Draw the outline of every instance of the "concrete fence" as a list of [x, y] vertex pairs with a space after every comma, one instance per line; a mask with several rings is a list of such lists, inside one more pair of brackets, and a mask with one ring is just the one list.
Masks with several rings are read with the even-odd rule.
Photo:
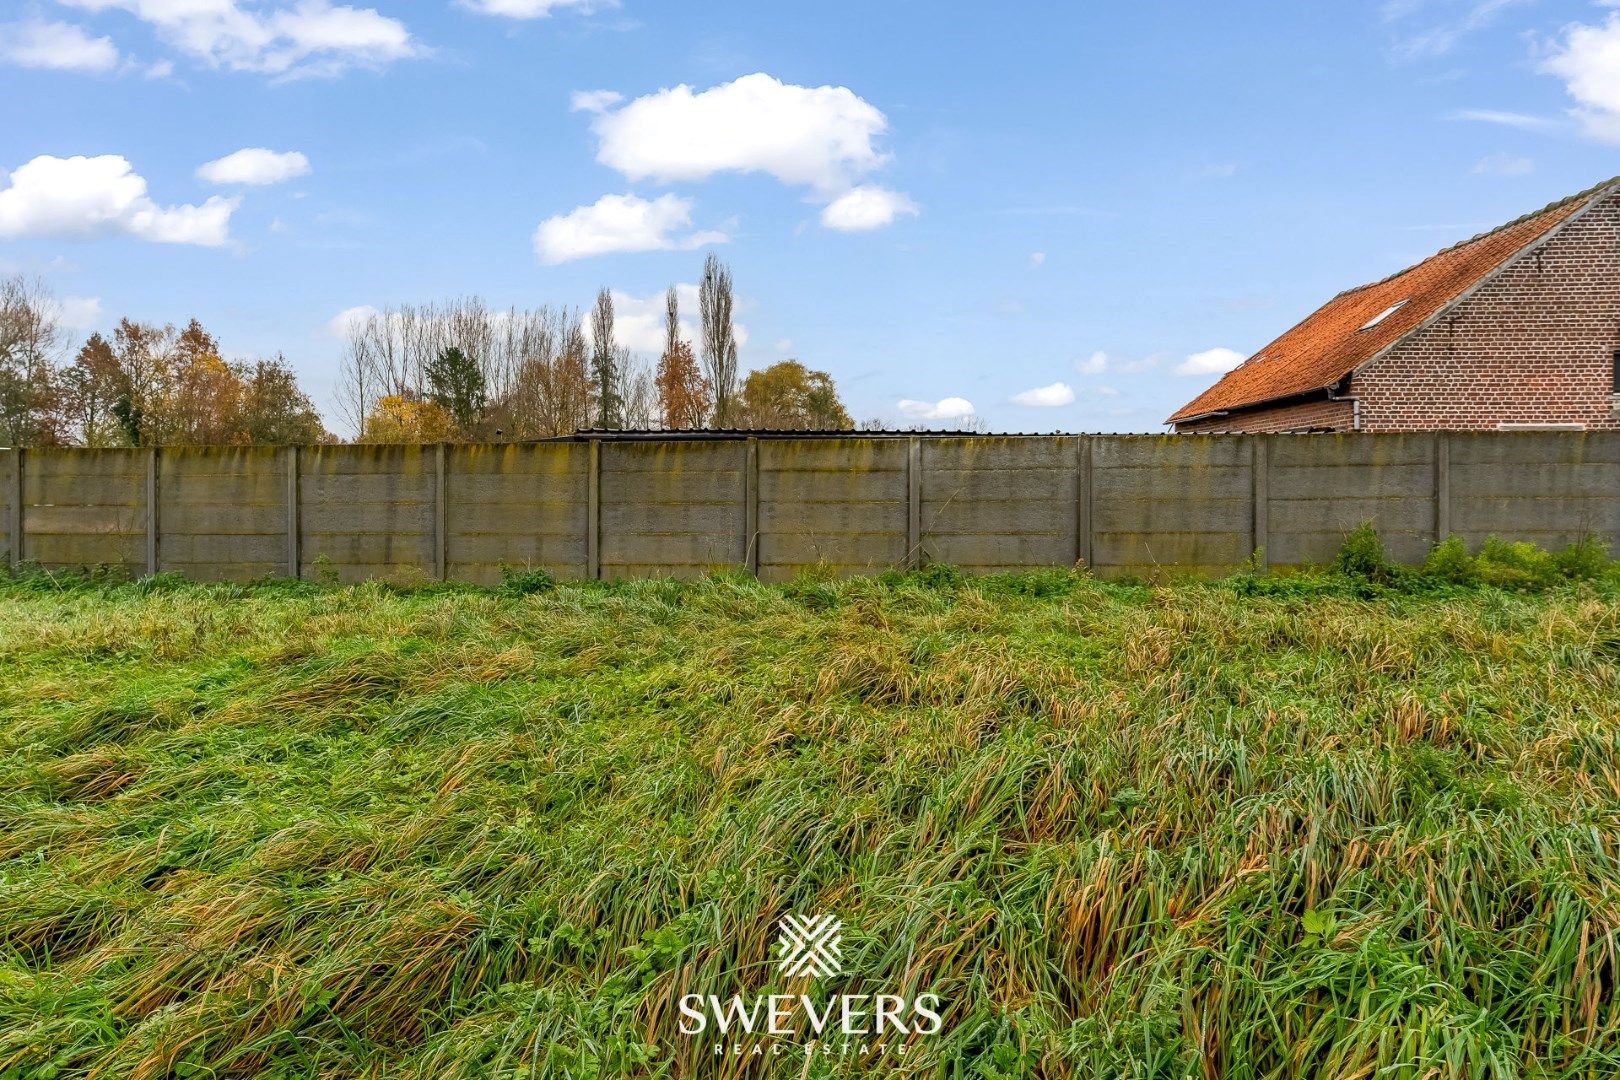
[[1258, 551], [1272, 565], [1327, 563], [1354, 526], [1372, 520], [1396, 559], [1419, 562], [1437, 538], [1456, 534], [1475, 546], [1491, 533], [1558, 548], [1590, 532], [1620, 546], [1620, 432], [1377, 435], [742, 438], [578, 441], [516, 445], [0, 451], [0, 547], [11, 564], [58, 568], [118, 565], [134, 576], [168, 570], [209, 581], [335, 573], [343, 579], [498, 581], [502, 566], [543, 569], [564, 578], [690, 575], [739, 565], [775, 581], [818, 566], [839, 575], [944, 562], [977, 572], [1084, 563], [1103, 575], [1231, 572]]

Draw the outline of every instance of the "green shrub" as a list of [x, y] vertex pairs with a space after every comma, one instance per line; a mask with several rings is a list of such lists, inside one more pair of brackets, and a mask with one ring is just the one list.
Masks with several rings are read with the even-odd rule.
[[552, 591], [557, 586], [554, 577], [545, 570], [526, 567], [515, 567], [503, 564], [500, 568], [501, 582], [500, 591], [513, 595], [527, 595]]
[[888, 570], [879, 574], [877, 579], [880, 584], [886, 587], [909, 585], [928, 589], [957, 590], [967, 582], [967, 575], [957, 567], [949, 564], [933, 564], [921, 569], [908, 571]]
[[961, 588], [967, 581], [967, 576], [959, 567], [947, 564], [934, 564], [917, 571], [913, 578], [916, 583], [925, 587], [950, 590]]
[[328, 553], [319, 553], [312, 562], [313, 580], [323, 586], [335, 588], [341, 584], [341, 578], [340, 573], [334, 561]]
[[986, 595], [1005, 594], [1041, 598], [1066, 596], [1096, 580], [1087, 569], [1078, 566], [1071, 568], [1056, 568], [993, 574], [978, 579], [977, 585]]
[[145, 595], [176, 591], [195, 587], [195, 583], [184, 575], [175, 571], [163, 571], [156, 574], [144, 576], [130, 583], [131, 590], [137, 595]]
[[1431, 580], [1458, 585], [1485, 585], [1514, 590], [1545, 589], [1566, 581], [1596, 581], [1614, 575], [1616, 564], [1610, 559], [1607, 548], [1600, 538], [1589, 534], [1559, 553], [1550, 553], [1530, 542], [1510, 542], [1496, 536], [1489, 537], [1477, 556], [1470, 555], [1464, 542], [1458, 537], [1449, 537], [1431, 549], [1423, 568], [1424, 575]]
[[1484, 583], [1507, 589], [1527, 589], [1544, 588], [1556, 583], [1561, 578], [1554, 556], [1530, 542], [1510, 542], [1494, 535], [1487, 538], [1475, 562], [1479, 577]]
[[1474, 584], [1480, 579], [1475, 560], [1468, 551], [1465, 543], [1460, 537], [1450, 536], [1433, 547], [1426, 558], [1423, 569], [1426, 574], [1436, 579], [1455, 584]]
[[1613, 573], [1614, 563], [1610, 558], [1607, 545], [1595, 534], [1587, 534], [1563, 551], [1554, 555], [1554, 564], [1565, 579], [1577, 581], [1598, 580]]
[[1395, 569], [1390, 562], [1383, 544], [1373, 524], [1369, 521], [1363, 523], [1351, 532], [1336, 556], [1333, 566], [1335, 572], [1348, 576], [1378, 582], [1386, 582], [1394, 577]]

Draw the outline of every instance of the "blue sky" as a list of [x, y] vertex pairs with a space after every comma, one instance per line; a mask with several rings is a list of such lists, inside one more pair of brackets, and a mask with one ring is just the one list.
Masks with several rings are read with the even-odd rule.
[[947, 425], [966, 402], [991, 430], [1153, 430], [1238, 355], [1252, 352], [1340, 289], [1385, 275], [1447, 245], [1620, 173], [1620, 7], [1534, 0], [1394, 0], [1378, 3], [712, 3], [374, 0], [0, 0], [0, 271], [43, 275], [81, 335], [126, 315], [149, 321], [203, 320], [233, 357], [285, 352], [327, 413], [341, 345], [333, 320], [346, 310], [477, 294], [493, 305], [587, 304], [601, 285], [618, 291], [628, 330], [668, 284], [695, 282], [705, 250], [719, 251], [737, 276], [745, 369], [793, 356], [833, 374], [856, 417]]

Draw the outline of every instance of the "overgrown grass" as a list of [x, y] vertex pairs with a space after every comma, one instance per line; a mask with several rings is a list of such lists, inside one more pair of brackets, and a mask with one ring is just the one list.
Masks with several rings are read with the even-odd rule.
[[[1614, 1076], [1620, 1067], [1620, 591], [1609, 569], [1495, 580], [1453, 550], [1419, 576], [1351, 566], [1341, 574], [1175, 585], [1105, 584], [1069, 571], [969, 580], [949, 571], [769, 587], [744, 578], [572, 585], [513, 575], [500, 590], [19, 581], [0, 590], [0, 1077], [529, 1077], [714, 1076], [1183, 1077]], [[677, 1036], [677, 995], [787, 989], [768, 960], [777, 918], [825, 910], [846, 920], [845, 977], [816, 983], [813, 994], [937, 990], [949, 1005], [944, 1032], [874, 1066], [849, 1058], [714, 1059], [711, 1040]]]

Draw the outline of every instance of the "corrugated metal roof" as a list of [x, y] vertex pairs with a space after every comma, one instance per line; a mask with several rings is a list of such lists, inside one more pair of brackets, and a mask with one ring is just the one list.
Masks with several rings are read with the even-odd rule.
[[917, 437], [1045, 437], [1075, 433], [1058, 431], [1046, 432], [990, 433], [948, 429], [928, 430], [834, 430], [726, 429], [637, 430], [599, 429], [582, 429], [553, 441], [644, 441], [768, 439], [812, 439], [847, 438], [882, 439]]
[[[1037, 432], [972, 432], [956, 430], [892, 430], [870, 431], [846, 430], [802, 431], [770, 429], [716, 429], [644, 430], [582, 429], [572, 435], [537, 441], [545, 442], [636, 441], [712, 441], [757, 439], [852, 439], [856, 438], [895, 439], [912, 437], [986, 439], [1020, 438], [1083, 437], [1127, 439], [1201, 438], [1213, 435], [1219, 437], [1253, 435], [1249, 432], [1236, 431], [1167, 436], [1164, 432], [1085, 432], [1063, 431]], [[1325, 433], [1309, 432], [1288, 432], [1275, 434], [1300, 437]]]

